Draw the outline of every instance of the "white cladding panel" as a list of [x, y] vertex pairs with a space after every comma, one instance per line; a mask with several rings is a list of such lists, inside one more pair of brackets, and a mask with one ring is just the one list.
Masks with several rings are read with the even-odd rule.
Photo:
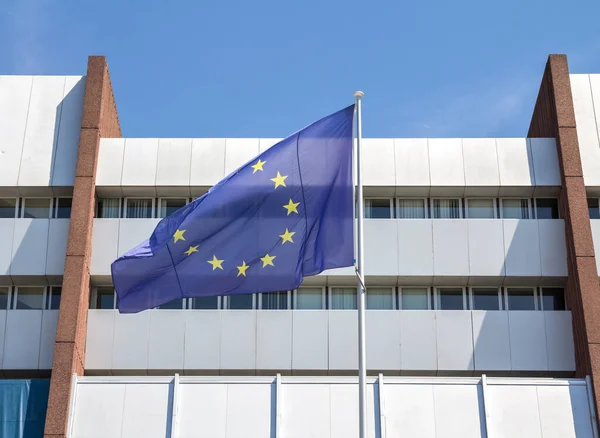
[[542, 435], [545, 438], [592, 438], [593, 436], [589, 413], [588, 395], [585, 386], [547, 386], [537, 388], [537, 393]]
[[596, 260], [597, 269], [600, 273], [600, 219], [592, 219], [590, 221], [593, 240], [594, 249], [594, 253], [599, 255]]
[[397, 275], [399, 263], [398, 260], [398, 250], [399, 246], [398, 237], [398, 226], [394, 220], [378, 219], [366, 219], [364, 222], [364, 232], [370, 239], [365, 239], [364, 252], [365, 260], [370, 261], [366, 265], [366, 275]]
[[[432, 276], [434, 271], [433, 228], [433, 221], [428, 219], [413, 219], [411, 220], [397, 220], [396, 224], [398, 228], [398, 272], [400, 276]], [[366, 257], [366, 266], [369, 270], [369, 259]], [[370, 237], [366, 234], [365, 241]]]
[[[390, 138], [386, 139], [365, 138], [361, 146], [361, 164], [363, 180], [363, 184], [367, 186], [386, 186], [392, 188], [396, 185], [396, 176], [394, 148], [394, 140]], [[393, 194], [393, 190], [389, 194]]]
[[193, 311], [185, 312], [185, 324], [184, 367], [185, 370], [201, 369], [216, 370], [220, 368], [220, 358], [221, 312], [217, 311], [195, 310]]
[[94, 218], [92, 230], [92, 246], [90, 268], [91, 275], [111, 275], [111, 263], [117, 259], [118, 253], [120, 219], [100, 219]]
[[48, 245], [45, 270], [47, 275], [63, 275], [67, 246], [67, 242], [70, 223], [70, 219], [50, 219], [49, 222]]
[[[502, 196], [509, 196], [518, 193], [523, 193], [523, 187], [532, 187], [528, 195], [533, 195], [533, 185], [535, 184], [533, 166], [533, 160], [531, 150], [528, 139], [522, 138], [496, 138], [498, 156], [500, 180], [501, 185], [499, 194]], [[513, 189], [513, 187], [521, 187], [518, 189]]]
[[291, 370], [292, 366], [292, 312], [286, 311], [271, 310], [265, 311], [257, 312], [256, 353], [256, 368], [265, 370], [269, 369], [276, 370]]
[[[119, 224], [118, 257], [122, 255], [134, 248], [144, 241], [150, 238], [160, 219], [120, 219]], [[105, 219], [109, 221], [113, 221], [116, 219]], [[93, 243], [94, 246], [95, 241]]]
[[536, 186], [561, 186], [561, 178], [556, 140], [552, 138], [530, 138], [529, 140], [533, 161], [533, 165], [535, 181]]
[[150, 369], [183, 370], [184, 354], [185, 326], [185, 318], [180, 317], [180, 312], [176, 310], [163, 310], [161, 311], [150, 312], [149, 345], [148, 358], [148, 366]]
[[407, 384], [405, 385], [387, 385], [384, 387], [385, 409], [384, 411], [386, 435], [391, 437], [400, 436], [431, 438], [436, 438], [436, 430], [434, 406], [434, 398], [432, 385], [419, 385]]
[[563, 219], [542, 219], [537, 221], [539, 233], [540, 251], [540, 256], [542, 276], [562, 276], [566, 277], [568, 273], [567, 268], [567, 254], [565, 236], [565, 224]]
[[42, 319], [40, 339], [40, 347], [38, 368], [42, 370], [47, 370], [52, 368], [52, 364], [55, 344], [57, 326], [58, 322], [58, 310], [44, 310], [42, 313]]
[[470, 276], [488, 276], [501, 277], [505, 275], [505, 261], [504, 238], [502, 221], [497, 219], [474, 219], [468, 221], [468, 236], [467, 240], [468, 244], [469, 272]]
[[190, 184], [192, 187], [201, 186], [212, 186], [225, 177], [225, 172], [226, 139], [208, 139], [193, 139], [192, 143], [191, 164]]
[[508, 312], [490, 311], [472, 311], [473, 330], [474, 362], [475, 369], [479, 371], [486, 371], [503, 370], [507, 371], [511, 369], [511, 351], [509, 329]]
[[[514, 311], [509, 313], [509, 323], [511, 354], [511, 366], [513, 370], [547, 370], [548, 368], [546, 331], [544, 315], [545, 312], [531, 311]], [[554, 339], [550, 342], [555, 342], [558, 340]]]
[[468, 232], [467, 229], [468, 223], [465, 219], [438, 219], [433, 221], [433, 244], [434, 276], [469, 276]]
[[394, 139], [395, 157], [395, 164], [396, 186], [405, 188], [413, 188], [414, 195], [428, 196], [430, 183], [429, 160], [429, 151], [427, 139], [422, 138], [414, 139], [402, 139], [398, 138]]
[[256, 362], [256, 311], [235, 310], [221, 313], [220, 366], [223, 369], [254, 369]]
[[541, 269], [540, 250], [538, 223], [540, 221], [523, 219], [503, 219], [504, 235], [505, 267], [507, 276], [540, 276], [542, 273]]
[[122, 195], [121, 183], [122, 179], [124, 155], [125, 151], [125, 139], [119, 138], [102, 138], [100, 142], [96, 175], [96, 185], [100, 187], [107, 186], [117, 191], [114, 196], [118, 197]]
[[433, 391], [435, 418], [435, 438], [486, 438], [485, 428], [483, 424], [485, 416], [483, 406], [483, 396], [481, 387], [478, 385], [433, 385]]
[[357, 311], [343, 310], [329, 311], [329, 369], [334, 370], [356, 370], [358, 367], [358, 320]]
[[395, 310], [380, 310], [366, 313], [366, 343], [369, 347], [366, 349], [367, 359], [367, 368], [371, 370], [384, 370], [401, 369], [401, 337], [400, 333], [401, 329], [401, 323], [400, 312]]
[[473, 346], [472, 325], [470, 312], [460, 311], [437, 311], [435, 315], [436, 323], [436, 328], [438, 369], [443, 370], [474, 370], [473, 357]]
[[7, 311], [5, 310], [0, 310], [0, 369], [3, 368], [4, 347], [5, 343], [5, 335], [6, 325]]
[[572, 329], [572, 312], [550, 311], [544, 312], [545, 324], [545, 332], [547, 343], [548, 364], [550, 370], [571, 370], [575, 369], [574, 337], [571, 333]]
[[14, 231], [15, 223], [15, 219], [0, 219], [0, 241], [4, 243], [0, 247], [0, 275], [4, 276], [6, 275], [10, 275], [10, 271], [13, 259], [12, 248]]
[[116, 312], [109, 310], [88, 310], [86, 338], [85, 369], [97, 369], [104, 370], [112, 368], [112, 364], [114, 341], [114, 320]]
[[292, 334], [292, 368], [301, 370], [304, 369], [327, 369], [329, 362], [329, 337], [323, 335], [329, 331], [329, 318], [328, 312], [317, 310], [303, 310], [294, 312]]
[[462, 143], [465, 173], [466, 196], [469, 196], [472, 191], [470, 186], [474, 186], [480, 189], [484, 187], [488, 189], [484, 192], [492, 196], [497, 196], [500, 184], [498, 159], [495, 139], [470, 139], [464, 138]]
[[[143, 194], [149, 196], [156, 196], [155, 186], [158, 155], [158, 139], [145, 138], [143, 139], [126, 139], [123, 161], [123, 166], [121, 184], [124, 196], [133, 195], [137, 196], [141, 194], [140, 190], [144, 190]], [[129, 186], [138, 187], [129, 189]]]
[[437, 350], [436, 329], [435, 312], [431, 311], [413, 310], [401, 311], [401, 356], [403, 370], [430, 370], [437, 369]]
[[486, 398], [487, 424], [489, 435], [494, 436], [516, 438], [542, 438], [541, 429], [540, 416], [538, 404], [537, 389], [535, 386], [494, 386], [490, 385], [487, 389], [486, 397], [489, 395], [489, 400]]
[[42, 321], [42, 310], [12, 310], [7, 312], [2, 368], [6, 370], [17, 369], [33, 370], [38, 369], [41, 337]]
[[148, 368], [149, 336], [149, 329], [151, 312], [143, 312], [136, 314], [125, 314], [115, 313], [114, 319], [115, 323], [114, 328], [113, 358], [112, 365], [113, 369], [132, 370], [143, 370]]
[[46, 263], [49, 225], [50, 219], [17, 219], [15, 224], [12, 246], [12, 254], [11, 275], [36, 275], [43, 276], [46, 271]]
[[[464, 191], [465, 181], [465, 176], [463, 160], [462, 143], [461, 139], [428, 139], [429, 153], [430, 172], [431, 180], [431, 186], [442, 186], [462, 187]], [[443, 193], [438, 194], [443, 195]]]
[[257, 138], [253, 139], [237, 138], [226, 138], [225, 153], [225, 177], [255, 157], [259, 154], [259, 142]]
[[190, 175], [192, 147], [192, 139], [159, 139], [156, 179], [157, 192], [158, 196], [168, 196], [171, 194], [165, 186], [182, 186], [188, 188], [190, 185]]

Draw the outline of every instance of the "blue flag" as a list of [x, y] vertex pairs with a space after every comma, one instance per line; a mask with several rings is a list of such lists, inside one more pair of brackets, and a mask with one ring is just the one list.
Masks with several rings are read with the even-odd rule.
[[206, 194], [162, 220], [157, 226], [150, 238], [116, 260], [111, 267], [120, 312], [132, 313], [155, 307], [180, 298], [282, 291], [297, 288], [305, 276], [315, 275], [327, 269], [353, 265], [353, 236], [352, 125], [354, 104], [320, 120], [283, 140], [236, 170], [209, 190]]

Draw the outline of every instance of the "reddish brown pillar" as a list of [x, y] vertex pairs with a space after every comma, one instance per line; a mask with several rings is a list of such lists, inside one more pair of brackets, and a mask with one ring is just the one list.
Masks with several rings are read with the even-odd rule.
[[66, 437], [71, 389], [71, 381], [73, 373], [82, 375], [84, 371], [84, 359], [87, 322], [87, 311], [89, 306], [90, 280], [89, 266], [90, 262], [95, 198], [95, 181], [100, 137], [122, 137], [107, 65], [105, 57], [89, 56], [85, 91], [71, 214], [58, 323], [44, 437]]
[[549, 55], [529, 130], [528, 137], [556, 137], [562, 182], [559, 200], [565, 222], [567, 251], [568, 277], [566, 292], [567, 303], [572, 313], [576, 360], [576, 373], [578, 377], [591, 376], [595, 395], [596, 407], [600, 406], [600, 287], [596, 264], [578, 141], [573, 101], [571, 91], [567, 59], [565, 55]]

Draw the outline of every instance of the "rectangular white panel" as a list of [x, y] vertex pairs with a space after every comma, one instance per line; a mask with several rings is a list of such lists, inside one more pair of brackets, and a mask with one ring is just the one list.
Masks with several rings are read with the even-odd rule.
[[283, 385], [283, 400], [286, 400], [282, 405], [282, 429], [285, 433], [286, 438], [324, 437], [331, 436], [331, 400], [330, 385], [323, 383], [316, 383], [312, 384], [289, 384]]
[[473, 358], [473, 348], [472, 325], [470, 312], [462, 311], [452, 311], [448, 310], [435, 312], [436, 324], [437, 352], [438, 370], [457, 370], [462, 371], [474, 369]]
[[561, 178], [556, 141], [554, 138], [530, 138], [529, 140], [532, 154], [534, 170], [535, 182], [535, 186], [561, 186]]
[[357, 311], [343, 310], [335, 310], [329, 312], [329, 370], [354, 370], [358, 369], [358, 322]]
[[72, 438], [122, 438], [122, 432], [123, 418], [125, 414], [124, 409], [125, 393], [128, 385], [124, 384], [113, 383], [105, 385], [87, 384], [79, 384], [76, 393], [76, 400], [74, 405]]
[[61, 112], [59, 129], [53, 165], [52, 180], [51, 184], [54, 186], [73, 186], [75, 178], [75, 171], [79, 146], [79, 139], [81, 128], [81, 124], [86, 78], [81, 76], [66, 76], [65, 81]]
[[436, 438], [435, 418], [433, 389], [432, 385], [394, 384], [388, 384], [384, 386], [385, 396], [385, 425], [387, 437], [407, 437]]
[[433, 385], [433, 389], [436, 438], [487, 438], [483, 424], [485, 417], [483, 410], [483, 397], [480, 385]]
[[[252, 437], [259, 438], [269, 438], [275, 435], [275, 401], [274, 392], [275, 382], [271, 385], [259, 384], [236, 384], [228, 386], [227, 395], [226, 430], [225, 438], [247, 438], [250, 430]], [[249, 399], [253, 402], [248, 403]]]
[[221, 369], [248, 370], [255, 369], [256, 345], [256, 312], [251, 310], [247, 311], [243, 310], [232, 310], [221, 313], [220, 363]]
[[[356, 384], [330, 384], [331, 410], [331, 432], [329, 436], [333, 438], [358, 438], [359, 436], [358, 395]], [[374, 395], [375, 384], [367, 384], [366, 395], [367, 413], [366, 417], [367, 425], [367, 437], [374, 438], [380, 435], [376, 435], [375, 423], [379, 423], [379, 418], [375, 417], [374, 403], [375, 393]]]
[[184, 358], [184, 370], [202, 369], [215, 370], [220, 369], [220, 346], [221, 324], [221, 312], [214, 310], [190, 310], [185, 313], [186, 320], [185, 333]]
[[542, 219], [537, 221], [539, 231], [540, 253], [542, 276], [567, 276], [567, 256], [565, 236], [565, 224], [563, 219]]
[[538, 226], [539, 221], [535, 220], [521, 219], [503, 219], [504, 241], [504, 245], [507, 276], [532, 276], [536, 277], [542, 274], [541, 269], [540, 250]]
[[21, 160], [21, 164], [18, 183], [21, 186], [50, 186], [51, 172], [59, 130], [65, 81], [65, 76], [34, 76], [33, 81]]
[[52, 368], [52, 364], [54, 351], [58, 318], [58, 310], [44, 310], [42, 313], [42, 318], [40, 342], [40, 347], [38, 368], [42, 370], [48, 370]]
[[178, 438], [198, 438], [200, 430], [206, 437], [225, 438], [228, 421], [227, 413], [228, 385], [223, 383], [203, 384], [180, 384], [179, 391], [178, 418]]
[[148, 366], [150, 369], [177, 370], [183, 370], [184, 366], [184, 337], [186, 312], [179, 310], [168, 310], [156, 310], [150, 311], [150, 324], [149, 341]]
[[158, 139], [148, 138], [137, 139], [127, 138], [125, 142], [125, 149], [123, 161], [123, 170], [121, 184], [123, 186], [147, 186], [154, 187], [156, 180], [158, 149]]
[[190, 185], [193, 186], [212, 186], [225, 177], [225, 139], [208, 139], [193, 139], [192, 147]]
[[3, 367], [3, 362], [5, 339], [6, 322], [7, 314], [7, 310], [0, 310], [0, 369], [4, 368]]
[[363, 180], [363, 184], [367, 186], [385, 186], [392, 187], [396, 185], [394, 143], [394, 139], [381, 139], [370, 138], [362, 140], [361, 149], [361, 164]]
[[49, 223], [48, 244], [45, 271], [46, 269], [46, 275], [63, 275], [66, 254], [68, 234], [70, 223], [70, 219], [50, 219]]
[[540, 420], [538, 408], [537, 390], [536, 386], [498, 385], [488, 385], [486, 393], [487, 429], [489, 437], [530, 438], [542, 438]]
[[435, 312], [430, 311], [412, 310], [400, 311], [401, 315], [401, 358], [403, 370], [437, 370], [437, 365], [436, 325], [435, 316]]
[[367, 369], [380, 371], [383, 370], [397, 370], [401, 369], [401, 353], [400, 349], [401, 343], [400, 329], [401, 331], [400, 314], [397, 310], [368, 310], [366, 313], [366, 343], [368, 347], [366, 350], [367, 356]]
[[125, 139], [114, 138], [102, 138], [100, 142], [96, 178], [96, 186], [121, 186], [125, 148]]
[[530, 146], [526, 138], [498, 138], [496, 141], [498, 155], [500, 180], [501, 186], [500, 195], [511, 193], [503, 188], [505, 187], [513, 187], [522, 186], [529, 187], [535, 184], [533, 168], [533, 160]]
[[12, 252], [13, 237], [14, 233], [15, 219], [0, 219], [0, 241], [4, 243], [0, 247], [0, 275], [5, 276], [10, 275], [10, 271], [13, 257]]
[[251, 138], [226, 138], [225, 169], [225, 177], [259, 154], [259, 143], [257, 138], [249, 139]]
[[2, 368], [5, 370], [16, 370], [20, 369], [33, 370], [38, 369], [42, 319], [42, 310], [12, 310], [7, 312], [4, 350]]
[[260, 370], [272, 369], [273, 370], [290, 370], [292, 366], [292, 311], [284, 310], [266, 310], [262, 311], [257, 311], [257, 335], [256, 358], [256, 368]]
[[259, 141], [259, 153], [263, 153], [264, 152], [282, 140], [284, 140], [280, 138], [260, 138]]
[[500, 277], [505, 275], [505, 260], [504, 241], [502, 221], [495, 219], [467, 219], [468, 233], [469, 274], [473, 277], [480, 276], [498, 276]]
[[292, 347], [292, 369], [305, 370], [327, 370], [329, 367], [329, 338], [328, 334], [329, 320], [329, 312], [322, 310], [300, 310], [293, 312]]
[[[594, 249], [594, 253], [600, 255], [600, 219], [591, 219], [590, 222], [593, 240]], [[596, 261], [597, 269], [600, 273], [600, 257], [595, 257]]]
[[472, 139], [464, 138], [462, 142], [465, 176], [467, 196], [471, 185], [478, 188], [487, 187], [491, 189], [485, 192], [493, 195], [498, 193], [498, 188], [500, 184], [498, 162], [496, 146], [496, 140], [483, 138], [477, 139]]
[[408, 187], [413, 186], [426, 188], [426, 192], [422, 192], [425, 197], [428, 193], [430, 184], [429, 161], [429, 152], [427, 139], [422, 138], [414, 139], [394, 138], [396, 179], [396, 186], [403, 187]]
[[586, 387], [582, 385], [576, 385], [564, 386], [540, 386], [537, 390], [538, 402], [542, 433], [544, 438], [593, 438], [592, 428], [589, 416], [589, 408]]
[[122, 438], [134, 438], [138, 437], [153, 438], [164, 438], [166, 434], [167, 428], [171, 422], [172, 409], [171, 402], [171, 390], [168, 383], [154, 383], [152, 384], [142, 384], [128, 385], [125, 392], [123, 411], [123, 419], [121, 435]]
[[85, 368], [89, 370], [108, 370], [112, 368], [112, 363], [114, 340], [114, 336], [115, 314], [118, 312], [111, 310], [88, 310], [86, 338], [85, 363]]
[[156, 178], [156, 186], [190, 186], [190, 173], [192, 146], [192, 139], [159, 139], [158, 148], [158, 158]]
[[509, 336], [508, 312], [500, 311], [472, 311], [473, 329], [474, 361], [475, 369], [479, 371], [494, 371], [499, 370], [506, 371], [510, 371], [511, 367], [511, 356]]
[[118, 256], [121, 256], [144, 241], [150, 238], [160, 219], [119, 219], [119, 226]]
[[[600, 117], [599, 111], [600, 105], [600, 75], [596, 74], [590, 74], [589, 77], [590, 86], [593, 102], [596, 132], [599, 139], [600, 137]], [[600, 178], [597, 173], [593, 177], [586, 172], [584, 168], [584, 176], [586, 185], [592, 184], [595, 186], [600, 186]], [[596, 146], [593, 152], [596, 161], [598, 158], [598, 148], [596, 143], [595, 145], [591, 142], [585, 146], [589, 148], [593, 147], [592, 145]], [[598, 164], [597, 160], [593, 168], [597, 169]], [[579, 131], [579, 124], [577, 123], [578, 133]], [[581, 146], [581, 138], [579, 141]], [[582, 158], [583, 160], [583, 153]]]
[[12, 256], [11, 275], [44, 275], [46, 271], [46, 260], [48, 237], [49, 223], [50, 219], [20, 219], [15, 221], [14, 233], [12, 247]]
[[549, 370], [554, 371], [575, 371], [576, 367], [575, 362], [574, 339], [573, 335], [572, 316], [570, 311], [544, 311], [545, 323], [545, 331], [548, 354], [548, 362]]
[[460, 219], [438, 219], [433, 221], [433, 244], [434, 276], [469, 276], [469, 263], [468, 240], [467, 221]]
[[17, 186], [28, 113], [33, 78], [29, 76], [0, 76], [0, 149], [2, 153], [2, 160], [0, 160], [0, 186]]
[[509, 322], [511, 357], [511, 367], [513, 371], [548, 371], [548, 359], [546, 343], [544, 312], [534, 311], [513, 311], [509, 313]]
[[120, 221], [117, 219], [98, 219], [94, 218], [92, 232], [92, 245], [90, 269], [91, 275], [111, 275], [111, 263], [117, 259], [119, 238], [119, 227]]
[[398, 275], [398, 226], [394, 220], [376, 219], [365, 219], [364, 224], [365, 244], [364, 248], [365, 254], [365, 259], [370, 261], [366, 266], [366, 275]]
[[463, 187], [465, 184], [465, 176], [463, 160], [462, 144], [461, 139], [428, 139], [431, 186], [446, 186]]
[[433, 268], [433, 225], [432, 220], [426, 219], [411, 219], [409, 220], [396, 220], [398, 231], [398, 271], [400, 276], [432, 276], [434, 271]]
[[147, 311], [135, 314], [125, 314], [115, 313], [113, 356], [112, 368], [119, 370], [144, 370], [148, 368], [149, 333], [150, 319], [150, 312]]

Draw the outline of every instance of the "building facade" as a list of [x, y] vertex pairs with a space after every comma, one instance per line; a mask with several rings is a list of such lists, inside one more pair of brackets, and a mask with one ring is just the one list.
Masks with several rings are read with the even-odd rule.
[[[0, 76], [0, 377], [0, 432], [7, 436], [94, 438], [139, 437], [358, 437], [356, 278], [352, 268], [336, 269], [306, 279], [298, 290], [264, 294], [185, 299], [134, 315], [119, 315], [110, 275], [110, 263], [149, 236], [159, 220], [202, 194], [222, 178], [278, 141], [270, 138], [159, 139], [122, 137], [106, 59], [90, 56], [86, 76]], [[565, 55], [549, 56], [528, 134], [524, 138], [364, 139], [365, 244], [369, 437], [597, 437], [600, 386], [600, 287], [595, 249], [600, 247], [600, 113], [600, 75], [570, 75]]]

